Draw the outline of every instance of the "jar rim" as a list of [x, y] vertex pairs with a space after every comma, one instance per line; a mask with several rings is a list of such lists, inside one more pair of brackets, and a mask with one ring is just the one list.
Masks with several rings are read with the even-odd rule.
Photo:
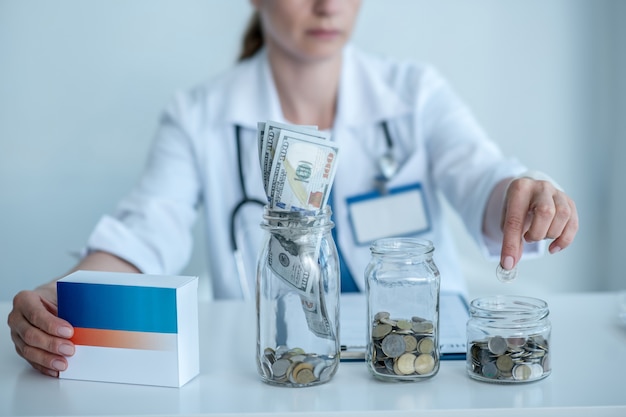
[[493, 295], [474, 299], [470, 303], [470, 314], [476, 316], [527, 316], [525, 315], [543, 317], [547, 316], [549, 312], [547, 302], [537, 298], [525, 296], [509, 295]]
[[271, 209], [269, 205], [265, 205], [263, 215], [264, 222], [260, 225], [264, 228], [269, 228], [277, 230], [300, 228], [323, 229], [332, 229], [335, 223], [331, 220], [332, 210], [329, 204], [317, 212], [307, 211], [292, 211], [280, 209]]
[[379, 239], [373, 242], [370, 247], [371, 254], [391, 254], [400, 252], [404, 253], [409, 252], [417, 254], [428, 254], [434, 252], [434, 247], [432, 241], [424, 239], [405, 237], [393, 237], [389, 238], [385, 238]]

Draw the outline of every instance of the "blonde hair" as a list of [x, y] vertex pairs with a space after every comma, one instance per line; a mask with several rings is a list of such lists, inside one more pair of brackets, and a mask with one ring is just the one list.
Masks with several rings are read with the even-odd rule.
[[260, 18], [258, 11], [255, 11], [249, 21], [243, 38], [241, 51], [238, 58], [238, 62], [251, 57], [264, 46], [264, 36], [263, 36]]

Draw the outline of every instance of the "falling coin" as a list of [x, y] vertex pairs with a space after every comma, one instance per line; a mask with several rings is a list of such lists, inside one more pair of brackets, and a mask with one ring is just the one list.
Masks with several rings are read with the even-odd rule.
[[509, 270], [504, 269], [499, 263], [496, 269], [496, 275], [499, 281], [506, 283], [511, 282], [516, 279], [517, 275], [517, 266]]

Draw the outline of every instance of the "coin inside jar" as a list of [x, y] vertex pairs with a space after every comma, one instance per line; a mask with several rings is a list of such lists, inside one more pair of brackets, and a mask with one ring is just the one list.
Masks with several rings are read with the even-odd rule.
[[403, 354], [406, 350], [406, 343], [402, 335], [396, 334], [391, 334], [386, 336], [381, 345], [384, 354], [391, 358], [396, 358]]
[[380, 314], [375, 316], [372, 324], [368, 358], [370, 369], [376, 376], [385, 379], [416, 380], [432, 376], [438, 368], [439, 356], [436, 327], [432, 321], [415, 316], [410, 319], [405, 318], [391, 317], [386, 314]]

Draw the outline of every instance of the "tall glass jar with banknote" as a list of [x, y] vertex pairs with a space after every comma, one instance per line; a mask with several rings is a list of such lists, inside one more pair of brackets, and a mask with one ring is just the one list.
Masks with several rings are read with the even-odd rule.
[[368, 318], [366, 364], [370, 372], [378, 379], [390, 381], [417, 381], [435, 376], [439, 369], [439, 305], [440, 275], [432, 257], [434, 248], [431, 241], [408, 238], [388, 238], [375, 241], [371, 246], [371, 259], [365, 271]]
[[548, 305], [545, 301], [531, 297], [496, 295], [473, 300], [470, 304], [470, 318], [467, 324], [467, 346], [466, 367], [470, 377], [482, 381], [500, 383], [515, 383], [535, 381], [546, 377], [551, 373], [550, 358], [550, 341], [551, 325], [548, 317], [549, 313]]
[[339, 338], [339, 295], [340, 291], [338, 257], [331, 231], [335, 224], [330, 220], [331, 210], [328, 205], [320, 211], [315, 212], [273, 210], [266, 206], [262, 226], [266, 232], [266, 239], [259, 256], [257, 272], [257, 368], [262, 379], [269, 384], [296, 387], [304, 387], [328, 382], [336, 372], [339, 362], [340, 347]]

